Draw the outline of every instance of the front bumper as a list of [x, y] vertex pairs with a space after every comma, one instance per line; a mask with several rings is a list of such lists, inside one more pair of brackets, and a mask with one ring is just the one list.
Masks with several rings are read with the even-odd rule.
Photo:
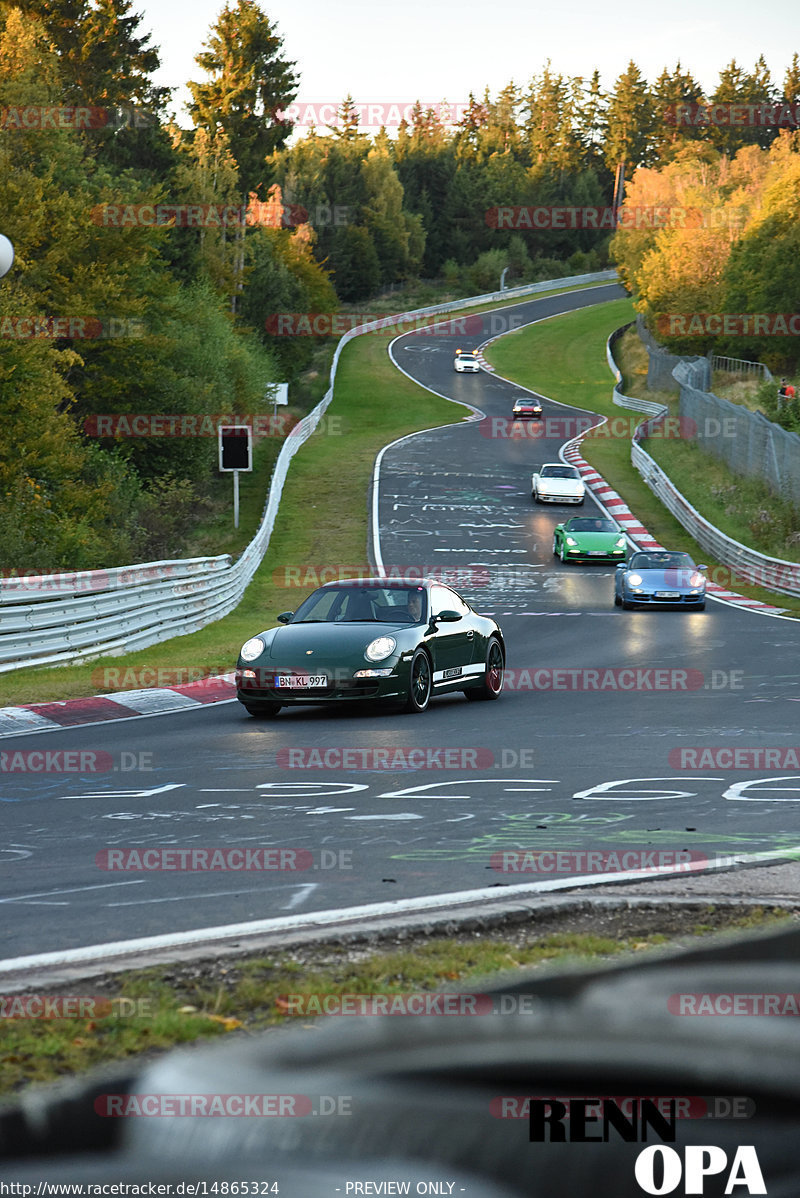
[[644, 607], [658, 607], [671, 608], [693, 607], [703, 604], [706, 598], [705, 592], [696, 595], [684, 594], [675, 599], [656, 598], [653, 593], [635, 594], [623, 591], [622, 597], [625, 602]]
[[626, 550], [624, 549], [619, 551], [598, 553], [579, 549], [567, 549], [566, 560], [604, 563], [613, 562], [618, 563], [625, 560]]
[[545, 493], [538, 491], [538, 497], [540, 502], [562, 503], [568, 503], [579, 504], [583, 502], [585, 498], [585, 493], [578, 495], [559, 495], [551, 492]]
[[[391, 675], [377, 678], [353, 678], [354, 671], [322, 666], [318, 672], [327, 674], [328, 684], [324, 687], [304, 687], [294, 688], [275, 685], [275, 670], [250, 666], [237, 666], [235, 677], [237, 699], [244, 704], [278, 703], [282, 706], [313, 705], [370, 700], [401, 700], [408, 696], [397, 667], [393, 668]], [[283, 674], [291, 673], [287, 668], [277, 672]]]

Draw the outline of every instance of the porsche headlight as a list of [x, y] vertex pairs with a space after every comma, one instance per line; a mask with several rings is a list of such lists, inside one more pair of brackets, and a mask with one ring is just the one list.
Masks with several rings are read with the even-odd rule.
[[624, 535], [623, 535], [618, 538], [615, 547], [618, 548], [624, 548], [626, 543], [626, 539]]
[[367, 660], [375, 662], [380, 661], [390, 656], [396, 650], [396, 639], [390, 636], [381, 636], [372, 641], [367, 647], [364, 655]]
[[690, 586], [694, 588], [702, 588], [705, 584], [705, 579], [703, 575], [699, 573], [694, 573], [690, 579]]
[[568, 536], [565, 538], [567, 545], [571, 546], [575, 546], [577, 543], [572, 537]]
[[259, 657], [265, 650], [265, 642], [259, 637], [255, 637], [248, 640], [241, 648], [240, 655], [245, 661], [252, 661]]
[[628, 576], [626, 581], [631, 585], [637, 587], [641, 585], [643, 581], [642, 577], [639, 574], [633, 573]]

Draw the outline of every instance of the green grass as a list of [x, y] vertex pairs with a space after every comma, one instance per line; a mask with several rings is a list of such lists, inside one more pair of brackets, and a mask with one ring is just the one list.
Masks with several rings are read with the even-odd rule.
[[[193, 678], [233, 670], [239, 646], [255, 632], [273, 623], [276, 613], [295, 608], [316, 584], [286, 589], [286, 566], [367, 565], [367, 498], [375, 457], [384, 445], [411, 432], [461, 420], [467, 409], [432, 395], [395, 370], [385, 350], [393, 334], [361, 336], [347, 345], [340, 359], [334, 399], [327, 411], [327, 431], [316, 434], [297, 452], [290, 467], [268, 553], [233, 613], [191, 635], [177, 637], [136, 652], [63, 667], [32, 667], [0, 675], [1, 705], [41, 703], [110, 692], [120, 683], [127, 689], [148, 685], [155, 671], [189, 671]], [[242, 544], [251, 539], [262, 510], [268, 479], [262, 472], [259, 487], [254, 475], [247, 491], [250, 530], [239, 529]], [[486, 304], [470, 310], [478, 311], [524, 302], [518, 298], [507, 305]], [[229, 552], [230, 539], [212, 552]], [[145, 679], [137, 682], [136, 670], [148, 671]]]
[[[612, 401], [613, 378], [606, 363], [605, 344], [609, 334], [632, 318], [634, 306], [627, 299], [542, 322], [504, 337], [491, 345], [485, 355], [500, 374], [561, 402], [608, 416], [612, 431], [584, 438], [581, 452], [623, 499], [656, 540], [672, 549], [691, 553], [695, 561], [709, 564], [709, 578], [726, 586], [732, 571], [708, 555], [668, 511], [643, 480], [630, 461], [630, 435], [641, 416], [615, 406]], [[706, 454], [702, 463], [682, 469], [674, 457], [667, 466], [665, 454], [700, 453], [680, 441], [652, 438], [647, 447], [694, 506], [716, 524], [699, 493], [697, 503], [692, 497], [698, 478], [704, 474]], [[794, 615], [800, 615], [800, 600], [736, 582], [733, 589], [744, 596], [779, 606]], [[625, 385], [631, 395], [638, 393], [663, 403], [674, 396], [642, 390], [639, 362], [634, 358], [629, 363]], [[730, 496], [718, 495], [713, 511], [722, 510], [723, 530], [727, 532], [724, 508], [730, 505]], [[742, 495], [745, 480], [731, 476], [733, 484]]]
[[700, 922], [687, 927], [678, 941], [658, 932], [617, 937], [575, 932], [543, 934], [530, 927], [507, 937], [487, 935], [465, 939], [428, 939], [400, 949], [313, 947], [266, 957], [222, 960], [205, 969], [191, 964], [158, 967], [120, 975], [110, 984], [73, 986], [69, 994], [98, 995], [114, 1000], [114, 1014], [94, 1013], [92, 1017], [56, 1019], [10, 1018], [0, 1019], [0, 1094], [10, 1095], [33, 1083], [44, 1083], [112, 1061], [164, 1051], [184, 1043], [223, 1036], [240, 1030], [249, 1033], [292, 1022], [309, 1025], [305, 997], [301, 1006], [297, 996], [406, 994], [458, 989], [471, 994], [470, 987], [492, 977], [494, 984], [523, 970], [566, 965], [597, 966], [668, 945], [677, 947], [720, 927], [730, 930], [772, 929], [789, 914], [779, 908], [732, 911], [708, 907]]

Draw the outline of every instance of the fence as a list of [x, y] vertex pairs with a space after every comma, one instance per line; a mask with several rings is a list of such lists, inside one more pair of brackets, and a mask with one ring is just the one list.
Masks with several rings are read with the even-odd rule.
[[711, 355], [711, 371], [717, 370], [734, 374], [753, 375], [760, 375], [763, 381], [773, 381], [773, 375], [767, 366], [762, 363], [746, 360], [742, 360], [720, 355]]
[[777, 494], [784, 496], [800, 507], [800, 436], [770, 421], [759, 412], [755, 412], [717, 396], [698, 385], [697, 374], [689, 364], [676, 367], [675, 376], [680, 385], [680, 417], [694, 421], [697, 429], [695, 440], [702, 448], [723, 461], [737, 474], [761, 479]]
[[[730, 587], [745, 584], [762, 586], [782, 594], [800, 597], [800, 563], [774, 558], [755, 551], [723, 533], [702, 516], [677, 489], [663, 470], [643, 448], [641, 442], [651, 434], [668, 412], [665, 406], [649, 403], [649, 408], [658, 410], [636, 428], [631, 447], [631, 461], [649, 487], [709, 556], [729, 567], [731, 571]], [[683, 396], [687, 389], [694, 391], [694, 384], [707, 378], [707, 362], [701, 359], [683, 362], [674, 370], [681, 389], [681, 416], [684, 417]], [[614, 389], [614, 404], [642, 411], [641, 404], [647, 402], [626, 397], [619, 391], [620, 374], [613, 357], [613, 347], [630, 325], [612, 333], [607, 344], [607, 357], [611, 368], [617, 379]], [[707, 393], [696, 391], [696, 395], [751, 417], [756, 415]], [[785, 432], [760, 417], [764, 424], [780, 433]], [[711, 419], [720, 420], [715, 414]]]
[[[800, 507], [800, 436], [771, 422], [761, 413], [750, 410], [716, 395], [710, 389], [714, 369], [760, 376], [768, 381], [774, 378], [765, 364], [716, 355], [703, 357], [681, 357], [667, 353], [653, 340], [640, 314], [636, 322], [637, 330], [649, 353], [648, 386], [652, 376], [658, 380], [660, 389], [665, 389], [664, 372], [669, 365], [672, 381], [672, 389], [680, 391], [679, 411], [684, 427], [696, 426], [695, 441], [706, 451], [723, 461], [737, 474], [761, 479], [776, 493], [784, 496]], [[627, 399], [624, 406], [654, 414], [642, 402]], [[630, 325], [616, 332], [620, 337]], [[617, 371], [612, 358], [611, 369]]]
[[687, 358], [669, 352], [652, 337], [641, 314], [636, 319], [637, 331], [648, 352], [648, 363], [647, 386], [654, 390], [675, 391], [679, 389], [673, 374], [675, 367], [687, 361], [696, 362], [698, 370], [704, 371], [704, 381], [702, 385], [708, 388], [711, 384], [711, 368], [706, 358], [698, 357]]
[[[274, 468], [264, 511], [257, 532], [235, 564], [229, 555], [155, 562], [113, 569], [20, 578], [5, 578], [0, 586], [0, 673], [35, 665], [60, 664], [131, 651], [198, 630], [235, 609], [268, 548], [291, 458], [312, 434], [332, 399], [337, 367], [344, 345], [360, 334], [394, 324], [397, 314], [350, 330], [338, 342], [330, 372], [330, 386], [321, 402], [294, 427], [284, 442]], [[616, 280], [617, 272], [612, 270], [529, 284], [468, 299], [414, 310], [402, 316], [432, 316], [551, 289]]]
[[608, 365], [615, 377], [615, 383], [612, 395], [612, 401], [615, 405], [654, 416], [667, 411], [664, 406], [655, 402], [628, 396], [622, 392], [622, 376], [613, 356], [613, 350], [616, 344], [627, 331], [637, 323], [631, 322], [613, 332], [607, 341], [606, 352]]

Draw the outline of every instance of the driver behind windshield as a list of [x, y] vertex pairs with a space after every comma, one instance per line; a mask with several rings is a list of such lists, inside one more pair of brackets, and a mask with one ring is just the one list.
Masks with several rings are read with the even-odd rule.
[[424, 596], [422, 590], [414, 590], [409, 593], [407, 601], [407, 610], [414, 623], [422, 622], [424, 606]]

